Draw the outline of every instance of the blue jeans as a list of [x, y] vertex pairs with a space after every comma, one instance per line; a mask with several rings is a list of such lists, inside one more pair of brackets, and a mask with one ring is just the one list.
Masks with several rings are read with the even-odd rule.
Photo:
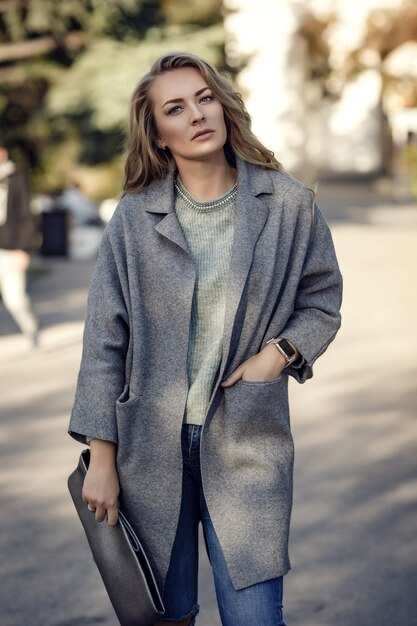
[[235, 590], [230, 579], [220, 545], [210, 518], [202, 489], [199, 452], [202, 426], [183, 423], [182, 430], [183, 473], [183, 488], [180, 515], [167, 576], [164, 594], [165, 617], [159, 621], [179, 621], [191, 615], [195, 616], [190, 625], [194, 626], [199, 607], [197, 603], [198, 583], [198, 524], [202, 522], [207, 552], [212, 566], [217, 602], [223, 626], [285, 626], [282, 611], [283, 577], [271, 579], [239, 590]]

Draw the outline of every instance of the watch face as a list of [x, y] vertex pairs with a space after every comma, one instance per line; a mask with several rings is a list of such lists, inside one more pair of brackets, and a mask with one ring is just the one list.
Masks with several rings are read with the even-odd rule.
[[286, 339], [280, 339], [279, 344], [283, 351], [284, 351], [288, 358], [292, 358], [295, 354], [295, 351]]

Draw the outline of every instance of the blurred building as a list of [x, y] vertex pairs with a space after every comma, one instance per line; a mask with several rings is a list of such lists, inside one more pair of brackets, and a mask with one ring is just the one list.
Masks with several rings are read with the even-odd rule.
[[[387, 163], [388, 119], [391, 114], [395, 116], [398, 111], [384, 111], [382, 104], [382, 79], [380, 57], [371, 50], [364, 50], [364, 68], [342, 85], [335, 85], [341, 94], [339, 98], [324, 97], [317, 81], [311, 79], [311, 52], [302, 33], [306, 12], [312, 13], [319, 18], [333, 21], [327, 31], [328, 59], [324, 51], [322, 63], [331, 65], [333, 72], [333, 81], [337, 83], [338, 69], [342, 70], [349, 56], [361, 46], [371, 11], [401, 7], [401, 0], [362, 0], [356, 3], [349, 0], [312, 0], [308, 3], [298, 0], [225, 0], [228, 62], [233, 66], [244, 65], [238, 76], [238, 84], [253, 120], [253, 130], [283, 163], [287, 169], [304, 174], [304, 178], [313, 177], [319, 173], [333, 175], [367, 175], [381, 171]], [[395, 71], [408, 73], [411, 67], [417, 68], [417, 46], [402, 56], [397, 54]], [[383, 61], [388, 65], [393, 59]]]

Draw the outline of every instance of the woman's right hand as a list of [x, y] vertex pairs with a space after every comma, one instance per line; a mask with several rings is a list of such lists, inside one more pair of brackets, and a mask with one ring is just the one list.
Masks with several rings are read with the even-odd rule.
[[107, 516], [107, 523], [112, 526], [116, 524], [118, 520], [118, 508], [119, 504], [118, 497], [120, 489], [115, 460], [116, 450], [116, 445], [112, 442], [96, 439], [92, 439], [90, 443], [90, 464], [84, 482], [82, 492], [82, 497], [87, 506], [94, 510], [96, 521], [103, 522]]

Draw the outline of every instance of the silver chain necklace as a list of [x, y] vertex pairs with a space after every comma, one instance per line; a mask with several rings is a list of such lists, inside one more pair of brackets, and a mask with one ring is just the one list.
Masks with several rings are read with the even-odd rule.
[[221, 208], [230, 203], [237, 195], [237, 181], [232, 189], [222, 196], [216, 199], [208, 201], [198, 201], [193, 197], [183, 184], [178, 174], [175, 175], [174, 182], [175, 190], [181, 198], [182, 198], [194, 209], [202, 212]]

